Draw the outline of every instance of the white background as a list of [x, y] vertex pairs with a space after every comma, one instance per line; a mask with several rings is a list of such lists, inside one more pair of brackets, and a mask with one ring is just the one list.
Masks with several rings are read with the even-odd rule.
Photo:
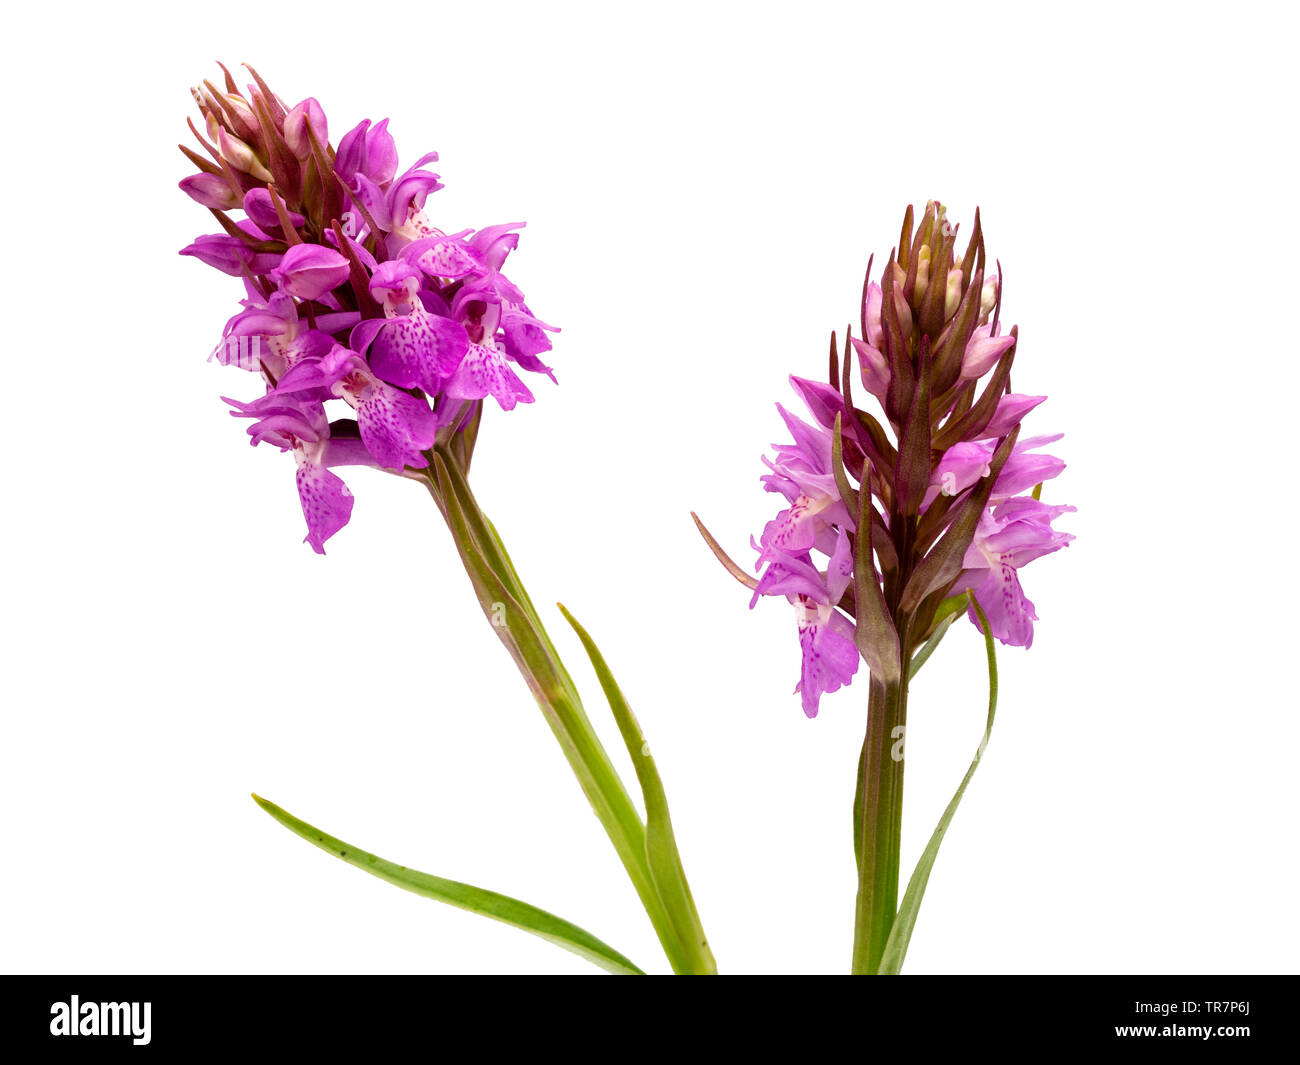
[[[336, 139], [361, 118], [390, 116], [404, 161], [437, 148], [444, 183], [429, 212], [447, 230], [528, 219], [509, 272], [544, 318], [564, 327], [534, 407], [486, 419], [472, 479], [566, 654], [610, 749], [619, 742], [578, 645], [549, 604], [561, 598], [596, 636], [639, 713], [665, 776], [685, 862], [724, 972], [840, 972], [849, 962], [854, 881], [849, 821], [866, 686], [826, 698], [815, 722], [799, 712], [794, 618], [779, 600], [753, 611], [692, 530], [693, 507], [740, 559], [775, 507], [757, 481], [790, 373], [821, 375], [829, 331], [854, 318], [866, 255], [888, 256], [905, 205], [941, 197], [967, 231], [976, 204], [1006, 276], [1005, 320], [1021, 325], [1018, 389], [1051, 395], [1026, 431], [1063, 431], [1067, 471], [1045, 496], [1080, 508], [1060, 524], [1079, 540], [1023, 574], [1041, 619], [1032, 651], [1005, 649], [997, 729], [935, 869], [907, 962], [910, 972], [1294, 972], [1297, 946], [1294, 638], [1295, 150], [1294, 12], [1285, 6], [805, 4], [424, 4], [411, 8], [303, 5], [34, 6], [9, 13], [4, 47], [6, 384], [3, 508], [3, 968], [16, 971], [339, 972], [590, 972], [587, 963], [516, 931], [399, 891], [329, 858], [276, 826], [247, 797], [253, 789], [342, 838], [411, 866], [514, 894], [575, 920], [655, 972], [665, 969], [647, 921], [536, 709], [479, 611], [432, 504], [417, 486], [373, 471], [354, 472], [355, 518], [319, 558], [305, 544], [289, 457], [251, 447], [217, 395], [255, 396], [254, 379], [205, 362], [241, 286], [175, 251], [214, 224], [178, 190], [191, 82], [247, 59], [290, 101], [317, 95]], [[903, 861], [909, 869], [979, 741], [986, 699], [982, 641], [962, 622], [913, 688]]]

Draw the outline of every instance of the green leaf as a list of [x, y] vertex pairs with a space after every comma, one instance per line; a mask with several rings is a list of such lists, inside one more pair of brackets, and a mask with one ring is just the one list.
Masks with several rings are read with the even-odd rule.
[[645, 832], [640, 816], [587, 717], [575, 685], [531, 603], [495, 529], [479, 507], [452, 455], [440, 447], [433, 450], [431, 486], [482, 606], [527, 683], [595, 813], [617, 851], [675, 971], [685, 964], [670, 920], [657, 891], [646, 859]]
[[883, 952], [879, 973], [893, 975], [900, 972], [932, 868], [949, 825], [980, 761], [991, 734], [995, 715], [998, 687], [995, 647], [987, 619], [974, 596], [967, 593], [980, 622], [985, 639], [989, 673], [989, 698], [986, 729], [970, 766], [940, 819], [909, 881]]
[[294, 817], [278, 806], [254, 794], [253, 798], [264, 811], [291, 831], [319, 848], [368, 873], [413, 893], [488, 917], [527, 931], [585, 958], [609, 972], [622, 975], [643, 975], [642, 970], [621, 954], [581, 928], [546, 911], [505, 895], [410, 869], [385, 860], [329, 835]]
[[942, 601], [936, 611], [933, 631], [928, 640], [912, 657], [909, 670], [909, 679], [914, 678], [928, 659], [934, 652], [944, 636], [961, 612], [965, 610], [968, 601], [964, 593], [946, 598]]
[[677, 936], [691, 963], [689, 971], [695, 974], [712, 974], [716, 972], [716, 964], [710, 949], [688, 885], [674, 836], [665, 790], [641, 728], [601, 653], [590, 636], [562, 604], [556, 604], [583, 644], [616, 720], [639, 781], [646, 808], [646, 853], [651, 875]]

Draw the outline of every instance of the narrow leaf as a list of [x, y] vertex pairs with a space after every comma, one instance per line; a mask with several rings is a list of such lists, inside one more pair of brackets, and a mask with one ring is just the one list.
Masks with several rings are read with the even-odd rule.
[[914, 678], [925, 663], [937, 648], [944, 635], [967, 605], [966, 595], [962, 594], [949, 597], [943, 601], [936, 612], [933, 631], [927, 641], [912, 657], [909, 672], [909, 679]]
[[880, 974], [895, 975], [900, 972], [930, 875], [943, 839], [967, 787], [980, 761], [993, 727], [998, 693], [998, 682], [994, 641], [986, 618], [974, 595], [967, 594], [981, 624], [985, 640], [989, 674], [989, 698], [986, 729], [971, 764], [952, 799], [945, 810], [910, 879], [886, 944], [879, 970]]
[[417, 871], [388, 861], [329, 835], [295, 817], [276, 805], [254, 794], [253, 798], [263, 810], [289, 830], [323, 850], [362, 870], [403, 889], [525, 930], [590, 961], [609, 972], [622, 975], [643, 975], [642, 970], [620, 953], [583, 929], [546, 911], [506, 895]]
[[646, 809], [646, 854], [652, 878], [681, 944], [687, 951], [692, 963], [691, 972], [702, 975], [716, 972], [716, 965], [689, 888], [675, 839], [665, 790], [641, 728], [601, 653], [590, 636], [562, 604], [556, 604], [583, 644], [615, 718], [640, 784]]
[[860, 481], [863, 487], [858, 497], [857, 527], [854, 539], [854, 585], [856, 608], [856, 645], [874, 676], [888, 684], [897, 683], [901, 675], [899, 639], [880, 586], [876, 581], [872, 557], [872, 540], [873, 530], [869, 487], [871, 470], [869, 462], [864, 464]]

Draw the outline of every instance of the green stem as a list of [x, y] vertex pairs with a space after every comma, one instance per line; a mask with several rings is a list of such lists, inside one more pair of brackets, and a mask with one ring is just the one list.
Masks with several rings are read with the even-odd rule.
[[[877, 974], [897, 909], [900, 859], [903, 780], [903, 731], [906, 724], [907, 684], [906, 675], [900, 682], [888, 683], [872, 678], [869, 699], [868, 724], [861, 757], [855, 813], [855, 841], [858, 860], [858, 886], [852, 965], [853, 974]], [[904, 648], [902, 662], [909, 661], [910, 649]]]
[[[486, 615], [526, 680], [597, 817], [613, 845], [676, 973], [712, 973], [715, 969], [711, 955], [706, 958], [679, 937], [654, 882], [647, 855], [645, 825], [584, 710], [581, 699], [492, 524], [478, 506], [454, 457], [438, 448], [439, 463], [430, 470], [429, 487], [457, 545]], [[528, 655], [528, 647], [538, 648], [540, 654]]]

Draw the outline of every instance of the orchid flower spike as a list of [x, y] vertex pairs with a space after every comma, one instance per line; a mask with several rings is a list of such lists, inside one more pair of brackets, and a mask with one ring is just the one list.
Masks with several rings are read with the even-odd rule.
[[445, 444], [469, 461], [484, 403], [490, 396], [504, 411], [535, 399], [520, 372], [555, 377], [541, 359], [556, 329], [532, 315], [521, 290], [502, 273], [506, 258], [518, 246], [520, 223], [444, 233], [427, 214], [429, 196], [443, 185], [426, 166], [438, 157], [428, 152], [403, 172], [388, 122], [361, 121], [332, 148], [326, 111], [314, 97], [288, 107], [254, 70], [244, 92], [224, 65], [221, 86], [207, 81], [193, 91], [202, 122], [191, 126], [199, 145], [180, 148], [197, 170], [180, 182], [180, 189], [217, 217], [222, 232], [200, 236], [180, 252], [243, 281], [245, 298], [212, 355], [217, 361], [260, 376], [264, 394], [249, 402], [230, 400], [234, 416], [254, 419], [248, 431], [253, 444], [270, 443], [295, 456], [297, 486], [310, 544], [319, 553], [351, 517], [353, 496], [332, 467], [364, 464], [409, 477], [430, 466], [432, 447]]
[[[993, 635], [1007, 645], [1030, 647], [1038, 614], [1021, 586], [1020, 572], [1028, 563], [1063, 548], [1074, 538], [1052, 524], [1074, 507], [1039, 502], [1041, 486], [1065, 470], [1062, 460], [1038, 450], [1061, 436], [1020, 437], [1021, 423], [1046, 397], [1011, 392], [1010, 373], [1018, 348], [1018, 329], [1003, 331], [1001, 271], [988, 269], [979, 212], [962, 254], [942, 204], [930, 202], [917, 225], [912, 207], [907, 209], [901, 239], [877, 281], [867, 276], [860, 309], [860, 334], [840, 346], [832, 333], [829, 381], [791, 378], [812, 419], [809, 423], [777, 406], [793, 442], [777, 445], [761, 482], [787, 502], [754, 543], [759, 575], [751, 606], [764, 596], [784, 596], [794, 607], [802, 654], [800, 693], [807, 716], [815, 716], [821, 696], [850, 683], [858, 668], [859, 651], [874, 674], [897, 676], [907, 671], [910, 654], [937, 628], [940, 604], [969, 591], [982, 607]], [[861, 384], [876, 404], [874, 411], [856, 407], [852, 389], [854, 355]]]

